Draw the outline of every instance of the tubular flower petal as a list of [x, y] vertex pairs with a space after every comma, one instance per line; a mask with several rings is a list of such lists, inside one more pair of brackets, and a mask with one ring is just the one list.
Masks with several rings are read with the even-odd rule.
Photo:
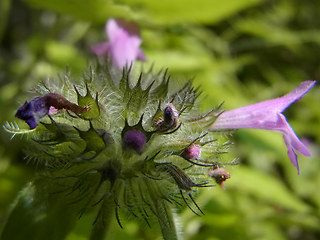
[[305, 145], [298, 138], [282, 113], [284, 110], [294, 102], [298, 101], [315, 85], [316, 81], [304, 81], [299, 86], [289, 93], [281, 97], [265, 101], [239, 108], [224, 112], [216, 120], [209, 128], [210, 130], [229, 129], [249, 128], [254, 129], [262, 129], [281, 132], [283, 135], [284, 141], [288, 149], [288, 155], [291, 161], [297, 169], [299, 174], [299, 168], [297, 158], [296, 151], [306, 156], [311, 156], [311, 154]]
[[108, 42], [105, 42], [92, 46], [92, 50], [96, 55], [101, 56], [109, 55], [112, 61], [118, 68], [122, 68], [126, 66], [131, 64], [134, 60], [140, 60], [145, 61], [146, 59], [143, 52], [140, 48], [142, 41], [140, 37], [139, 28], [134, 22], [127, 22], [121, 19], [110, 19], [106, 25], [106, 34], [109, 40]]

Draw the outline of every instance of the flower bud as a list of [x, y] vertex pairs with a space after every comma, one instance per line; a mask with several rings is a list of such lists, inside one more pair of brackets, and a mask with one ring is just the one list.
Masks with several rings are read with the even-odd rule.
[[199, 157], [201, 150], [199, 145], [195, 144], [192, 144], [184, 150], [181, 155], [184, 158], [188, 160], [191, 159], [197, 159]]
[[141, 154], [145, 144], [146, 144], [147, 139], [145, 135], [145, 134], [138, 130], [132, 129], [134, 130], [130, 130], [125, 133], [123, 139], [123, 147], [125, 148], [129, 148], [135, 150], [137, 153]]
[[170, 129], [175, 127], [177, 126], [179, 121], [178, 116], [178, 112], [174, 106], [174, 105], [170, 103], [168, 104], [167, 104], [164, 110], [164, 125]]
[[157, 121], [153, 124], [153, 125], [157, 130], [164, 131], [177, 128], [177, 127], [179, 123], [179, 114], [173, 104], [170, 103], [166, 105], [163, 111], [163, 117], [162, 117]]

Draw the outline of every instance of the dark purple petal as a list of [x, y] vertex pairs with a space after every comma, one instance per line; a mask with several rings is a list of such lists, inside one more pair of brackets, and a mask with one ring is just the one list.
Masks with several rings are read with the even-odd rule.
[[34, 129], [39, 123], [40, 119], [48, 114], [49, 108], [44, 99], [45, 98], [40, 97], [36, 97], [29, 102], [26, 101], [24, 105], [18, 109], [16, 114], [15, 116], [25, 121], [30, 127], [30, 129]]
[[17, 111], [15, 115], [16, 117], [24, 120], [25, 119], [31, 118], [33, 116], [32, 109], [32, 104], [30, 104], [30, 103], [26, 101], [23, 106], [20, 107]]
[[39, 119], [38, 121], [34, 120], [36, 119], [32, 117], [32, 118], [25, 120], [25, 122], [29, 125], [30, 129], [32, 129], [36, 128], [39, 123]]

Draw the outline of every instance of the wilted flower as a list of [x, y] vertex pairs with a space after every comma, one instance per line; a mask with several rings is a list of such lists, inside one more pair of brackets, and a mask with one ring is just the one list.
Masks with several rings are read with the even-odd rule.
[[298, 170], [299, 173], [299, 168], [297, 158], [296, 151], [306, 156], [311, 156], [311, 154], [307, 148], [298, 138], [282, 113], [289, 105], [299, 100], [315, 85], [316, 81], [305, 81], [292, 91], [284, 96], [254, 104], [228, 111], [222, 113], [217, 119], [209, 128], [210, 130], [229, 129], [249, 128], [271, 130], [281, 132], [285, 143], [288, 149], [288, 155], [291, 161]]
[[100, 56], [104, 56], [108, 55], [112, 61], [118, 68], [122, 68], [129, 65], [136, 60], [140, 60], [145, 61], [145, 57], [144, 54], [140, 48], [142, 41], [140, 37], [140, 31], [138, 25], [133, 22], [127, 22], [122, 19], [110, 19], [107, 23], [105, 28], [106, 34], [108, 38], [108, 42], [104, 42], [97, 45], [92, 46], [92, 50], [96, 55]]
[[178, 127], [179, 121], [179, 114], [174, 105], [170, 103], [167, 103], [163, 111], [163, 115], [156, 120], [153, 125], [157, 130], [162, 131], [166, 131]]
[[212, 168], [208, 170], [208, 172], [209, 176], [210, 176], [216, 180], [217, 184], [219, 184], [220, 185], [222, 189], [225, 189], [225, 181], [231, 177], [229, 172], [225, 169], [221, 167], [216, 164], [212, 167]]
[[15, 116], [25, 121], [30, 127], [30, 129], [34, 129], [39, 123], [40, 119], [49, 114], [56, 114], [58, 110], [63, 109], [71, 110], [75, 113], [83, 113], [87, 111], [89, 107], [81, 107], [75, 104], [68, 101], [67, 99], [60, 95], [55, 93], [49, 93], [39, 97], [36, 97], [29, 102], [27, 100], [17, 111]]

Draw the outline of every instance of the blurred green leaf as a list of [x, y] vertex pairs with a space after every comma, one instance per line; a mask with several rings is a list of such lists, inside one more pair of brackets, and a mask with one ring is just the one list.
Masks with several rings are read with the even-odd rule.
[[68, 66], [71, 62], [74, 69], [79, 70], [85, 68], [86, 62], [85, 58], [84, 57], [74, 46], [61, 43], [53, 41], [49, 41], [45, 46], [45, 49], [46, 55], [51, 62], [56, 65], [63, 67]]
[[229, 186], [233, 188], [239, 192], [244, 193], [250, 194], [263, 200], [268, 202], [276, 207], [279, 207], [284, 209], [293, 210], [299, 212], [305, 212], [310, 210], [309, 206], [303, 202], [288, 190], [283, 183], [276, 179], [260, 172], [255, 171], [247, 167], [241, 166], [237, 170], [233, 172], [232, 177], [233, 181], [230, 182]]
[[[203, 0], [199, 1], [191, 0], [188, 1], [184, 0], [169, 1], [171, 0], [159, 1], [137, 0], [125, 0], [118, 4], [117, 1], [107, 0], [92, 0], [90, 1], [78, 0], [76, 4], [73, 0], [55, 0], [42, 1], [40, 0], [25, 0], [33, 6], [39, 8], [43, 8], [65, 14], [84, 20], [102, 23], [111, 17], [133, 18], [137, 20], [148, 21], [165, 24], [198, 23], [215, 23], [225, 19], [240, 11], [262, 3], [265, 0], [230, 0], [226, 2], [222, 2], [218, 0]], [[125, 6], [123, 3], [129, 4]]]
[[226, 1], [212, 0], [202, 0], [198, 1], [194, 0], [177, 0], [173, 1], [169, 0], [158, 1], [140, 0], [124, 0], [127, 4], [131, 6], [134, 11], [145, 20], [153, 20], [158, 23], [171, 25], [174, 24], [197, 23], [208, 23], [213, 24], [228, 18], [242, 10], [261, 4], [265, 0], [230, 0]]
[[13, 207], [2, 234], [2, 240], [23, 239], [41, 240], [46, 239], [50, 240], [63, 239], [73, 226], [77, 218], [74, 208], [60, 200], [58, 200], [58, 196], [48, 192], [48, 186], [49, 182], [42, 179], [41, 181], [37, 181], [34, 183], [29, 183], [19, 195]]
[[1, 0], [0, 5], [0, 42], [2, 41], [3, 35], [6, 29], [7, 25], [7, 21], [11, 6], [11, 0]]
[[49, 10], [64, 14], [66, 14], [79, 19], [88, 21], [92, 22], [105, 23], [107, 19], [111, 17], [115, 17], [132, 18], [134, 15], [128, 6], [122, 4], [118, 4], [111, 0], [92, 0], [88, 1], [84, 0], [76, 0], [78, 1], [70, 0], [48, 0], [44, 1], [40, 0], [24, 0], [32, 6], [36, 8], [40, 8]]

